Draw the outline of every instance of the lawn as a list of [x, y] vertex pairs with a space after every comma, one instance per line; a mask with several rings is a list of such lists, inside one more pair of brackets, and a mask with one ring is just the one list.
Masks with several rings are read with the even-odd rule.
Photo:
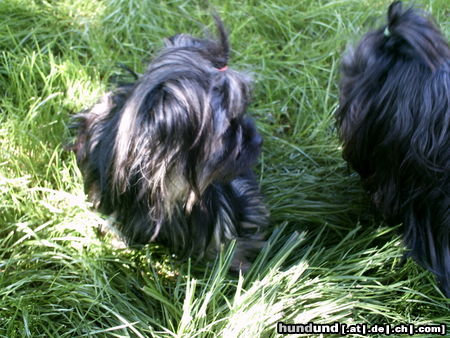
[[[387, 227], [372, 208], [356, 174], [350, 170], [342, 159], [333, 117], [337, 107], [340, 58], [347, 44], [356, 41], [365, 31], [383, 22], [389, 1], [331, 0], [209, 1], [228, 27], [233, 51], [230, 67], [251, 73], [254, 79], [253, 101], [249, 110], [265, 139], [262, 155], [255, 169], [271, 213], [271, 238], [247, 276], [232, 276], [227, 269], [232, 247], [226, 248], [216, 261], [206, 264], [177, 260], [162, 247], [152, 244], [141, 250], [118, 249], [114, 237], [97, 230], [109, 220], [92, 210], [84, 195], [82, 179], [73, 154], [64, 149], [72, 134], [68, 127], [72, 115], [94, 103], [111, 86], [110, 79], [124, 74], [121, 64], [141, 73], [165, 38], [181, 32], [201, 36], [215, 27], [206, 1], [157, 0], [3, 0], [0, 6], [0, 337], [149, 336], [176, 337], [263, 337], [276, 336], [277, 323], [373, 324], [445, 324], [450, 331], [450, 302], [437, 287], [433, 275], [406, 257], [398, 229]], [[448, 0], [422, 0], [415, 3], [434, 15], [447, 38], [450, 33]]]

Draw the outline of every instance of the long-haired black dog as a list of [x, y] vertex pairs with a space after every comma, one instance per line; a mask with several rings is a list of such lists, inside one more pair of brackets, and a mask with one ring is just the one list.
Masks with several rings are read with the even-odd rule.
[[119, 232], [128, 245], [139, 245], [154, 241], [168, 247], [179, 256], [210, 257], [216, 254], [220, 245], [236, 238], [236, 248], [231, 268], [246, 270], [252, 257], [264, 243], [263, 235], [267, 222], [268, 214], [251, 168], [259, 156], [262, 139], [246, 112], [250, 97], [250, 79], [243, 74], [228, 68], [229, 46], [227, 35], [220, 19], [216, 18], [219, 39], [200, 39], [184, 34], [173, 36], [165, 41], [165, 47], [149, 65], [145, 73], [135, 83], [121, 86], [103, 97], [99, 103], [75, 117], [78, 135], [73, 147], [85, 181], [85, 189], [98, 210], [115, 218]]
[[393, 2], [389, 8], [387, 25], [365, 35], [357, 46], [348, 52], [342, 63], [340, 106], [337, 112], [337, 123], [343, 143], [343, 156], [360, 175], [365, 189], [369, 192], [374, 203], [389, 224], [403, 223], [404, 240], [412, 255], [417, 261], [435, 274], [445, 294], [450, 298], [450, 94], [450, 50], [447, 42], [435, 24], [418, 10], [412, 8], [403, 10], [401, 2]]

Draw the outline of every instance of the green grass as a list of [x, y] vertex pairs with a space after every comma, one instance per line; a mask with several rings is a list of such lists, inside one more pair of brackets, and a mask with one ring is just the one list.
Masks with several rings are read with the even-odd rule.
[[[179, 262], [160, 247], [152, 244], [139, 251], [113, 248], [110, 235], [103, 237], [96, 231], [106, 220], [92, 210], [84, 195], [82, 180], [73, 155], [63, 149], [69, 137], [68, 124], [71, 115], [93, 103], [108, 87], [108, 78], [118, 72], [117, 64], [122, 63], [139, 72], [162, 43], [162, 38], [181, 32], [201, 35], [205, 26], [213, 29], [212, 20], [204, 1], [86, 0], [4, 0], [0, 5], [0, 337], [103, 336], [183, 336], [266, 337], [276, 335], [276, 323], [335, 323], [445, 324], [450, 328], [450, 301], [438, 290], [433, 276], [410, 260], [402, 261], [405, 251], [397, 230], [386, 227], [375, 215], [356, 175], [348, 170], [341, 156], [332, 116], [337, 105], [339, 61], [345, 46], [384, 18], [389, 1], [329, 0], [211, 1], [229, 28], [233, 51], [230, 67], [251, 72], [255, 78], [253, 103], [250, 110], [265, 138], [263, 154], [256, 169], [271, 212], [272, 238], [247, 276], [237, 278], [227, 273], [230, 249], [209, 266]], [[425, 0], [418, 3], [434, 15], [448, 38], [450, 29], [448, 0]]]

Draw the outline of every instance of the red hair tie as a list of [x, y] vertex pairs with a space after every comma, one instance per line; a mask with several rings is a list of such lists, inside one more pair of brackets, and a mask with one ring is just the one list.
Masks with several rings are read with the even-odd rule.
[[224, 67], [218, 69], [218, 71], [222, 72], [227, 70], [228, 68], [229, 67], [225, 65]]

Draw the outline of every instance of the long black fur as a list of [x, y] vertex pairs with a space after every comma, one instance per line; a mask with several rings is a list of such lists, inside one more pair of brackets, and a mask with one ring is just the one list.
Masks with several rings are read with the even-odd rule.
[[417, 261], [435, 274], [445, 294], [450, 298], [450, 82], [450, 51], [448, 43], [432, 20], [416, 9], [402, 9], [402, 2], [393, 2], [389, 8], [387, 25], [365, 35], [357, 46], [348, 52], [342, 63], [340, 106], [337, 112], [337, 123], [343, 143], [343, 156], [360, 175], [365, 188], [370, 194], [375, 205], [381, 212], [389, 224], [403, 224], [404, 240], [412, 255]]
[[259, 156], [262, 139], [246, 112], [250, 97], [250, 78], [231, 69], [223, 69], [227, 64], [229, 56], [229, 45], [226, 32], [219, 18], [216, 19], [220, 39], [198, 39], [182, 33], [166, 40], [165, 47], [149, 65], [145, 73], [134, 83], [121, 86], [103, 97], [99, 103], [75, 117], [78, 136], [73, 146], [79, 166], [84, 176], [86, 190], [95, 207], [102, 213], [115, 216], [118, 230], [128, 245], [144, 244], [153, 241], [164, 244], [179, 256], [210, 257], [216, 254], [221, 244], [236, 239], [237, 243], [232, 269], [247, 269], [253, 256], [262, 245], [268, 214], [251, 168]]

